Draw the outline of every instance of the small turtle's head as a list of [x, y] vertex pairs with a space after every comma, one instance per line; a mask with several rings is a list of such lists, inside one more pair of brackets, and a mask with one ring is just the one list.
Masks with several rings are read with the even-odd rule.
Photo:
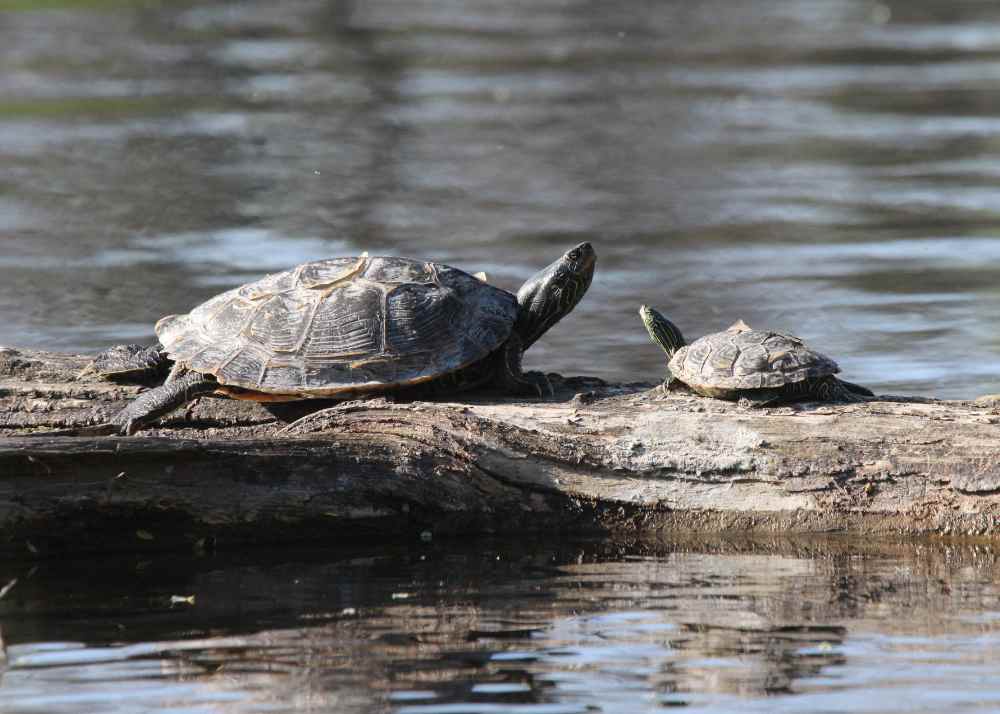
[[639, 309], [639, 314], [651, 339], [663, 349], [667, 356], [668, 362], [679, 349], [687, 344], [679, 328], [658, 311], [646, 305], [642, 305]]
[[596, 253], [588, 241], [574, 247], [548, 266], [531, 277], [518, 291], [519, 314], [515, 329], [525, 350], [559, 320], [570, 312], [582, 298], [591, 284], [596, 264]]

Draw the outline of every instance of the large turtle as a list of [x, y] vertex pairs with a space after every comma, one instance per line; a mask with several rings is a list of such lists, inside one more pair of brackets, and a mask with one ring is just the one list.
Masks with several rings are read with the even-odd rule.
[[840, 370], [834, 360], [811, 349], [795, 336], [769, 331], [754, 330], [740, 320], [725, 331], [703, 336], [688, 345], [680, 331], [673, 323], [653, 308], [643, 305], [638, 311], [652, 340], [666, 352], [671, 376], [701, 395], [740, 402], [746, 406], [762, 406], [778, 402], [795, 400], [842, 401], [856, 402], [875, 395], [870, 390], [834, 377]]
[[541, 395], [549, 385], [544, 373], [521, 371], [521, 353], [574, 308], [591, 284], [597, 256], [589, 243], [581, 243], [529, 279], [515, 296], [465, 272], [443, 264], [396, 257], [346, 257], [310, 262], [217, 295], [185, 314], [163, 317], [154, 328], [161, 344], [146, 348], [134, 345], [113, 347], [95, 358], [94, 370], [108, 376], [133, 377], [172, 368], [164, 384], [140, 395], [112, 419], [106, 430], [129, 434], [200, 394], [213, 393], [259, 401], [285, 401], [315, 398], [340, 399], [419, 388], [421, 393], [450, 392], [491, 384], [515, 394]]

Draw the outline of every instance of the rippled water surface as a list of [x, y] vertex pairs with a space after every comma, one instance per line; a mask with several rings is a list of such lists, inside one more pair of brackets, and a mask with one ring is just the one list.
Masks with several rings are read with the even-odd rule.
[[439, 0], [168, 2], [113, 0], [0, 0], [0, 344], [92, 351], [118, 340], [150, 339], [152, 322], [241, 282], [301, 261], [363, 251], [430, 258], [489, 273], [495, 282], [511, 289], [573, 242], [592, 239], [600, 254], [599, 274], [585, 303], [528, 353], [532, 366], [620, 379], [653, 379], [662, 373], [660, 354], [647, 340], [634, 310], [647, 301], [670, 313], [690, 337], [739, 319], [796, 332], [838, 358], [849, 378], [880, 390], [967, 398], [1000, 388], [1000, 4], [990, 2], [731, 1]]
[[410, 547], [259, 554], [0, 565], [0, 576], [9, 586], [0, 602], [0, 626], [6, 639], [7, 669], [0, 669], [0, 711], [44, 714], [117, 712], [338, 712], [572, 714], [590, 712], [632, 714], [680, 709], [693, 712], [959, 712], [1000, 710], [1000, 556], [994, 546], [867, 544], [833, 541], [709, 542], [694, 544], [663, 542], [632, 546], [420, 543]]

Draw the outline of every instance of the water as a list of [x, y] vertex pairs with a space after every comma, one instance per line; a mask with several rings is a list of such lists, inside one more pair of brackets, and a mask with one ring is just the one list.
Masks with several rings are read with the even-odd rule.
[[0, 0], [0, 343], [89, 352], [121, 340], [148, 340], [157, 317], [184, 310], [225, 288], [304, 260], [368, 251], [434, 259], [489, 273], [494, 282], [511, 289], [569, 245], [589, 238], [600, 252], [599, 274], [586, 301], [527, 355], [530, 366], [619, 380], [656, 379], [663, 363], [634, 313], [646, 301], [669, 313], [690, 337], [741, 319], [798, 333], [838, 359], [849, 378], [883, 391], [959, 398], [1000, 391], [1000, 168], [1000, 5], [988, 2], [738, 1], [665, 2], [566, 0], [497, 3], [484, 0], [331, 2], [250, 0], [237, 3], [94, 0]]
[[0, 711], [13, 713], [268, 712], [522, 713], [527, 714], [689, 712], [887, 712], [996, 711], [1000, 706], [1000, 551], [989, 545], [869, 544], [825, 540], [713, 541], [611, 545], [602, 544], [426, 543], [370, 548], [75, 563], [3, 564], [0, 576], [18, 581], [0, 602], [0, 619], [7, 642], [8, 669], [0, 674]]

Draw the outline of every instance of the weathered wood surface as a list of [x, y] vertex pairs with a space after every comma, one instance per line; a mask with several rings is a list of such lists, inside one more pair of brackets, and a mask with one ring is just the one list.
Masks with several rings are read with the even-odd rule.
[[583, 378], [559, 380], [556, 398], [535, 402], [489, 394], [465, 395], [461, 401], [395, 403], [381, 399], [345, 403], [305, 417], [300, 405], [266, 408], [255, 403], [205, 398], [134, 437], [45, 436], [42, 431], [103, 422], [142, 388], [78, 376], [88, 358], [0, 348], [0, 551], [44, 554], [109, 549], [132, 550], [329, 539], [596, 528], [615, 533], [666, 531], [837, 532], [997, 536], [1000, 529], [1000, 398], [955, 402], [885, 397], [859, 405], [801, 404], [754, 411], [684, 393], [663, 394], [649, 385], [607, 385]]

